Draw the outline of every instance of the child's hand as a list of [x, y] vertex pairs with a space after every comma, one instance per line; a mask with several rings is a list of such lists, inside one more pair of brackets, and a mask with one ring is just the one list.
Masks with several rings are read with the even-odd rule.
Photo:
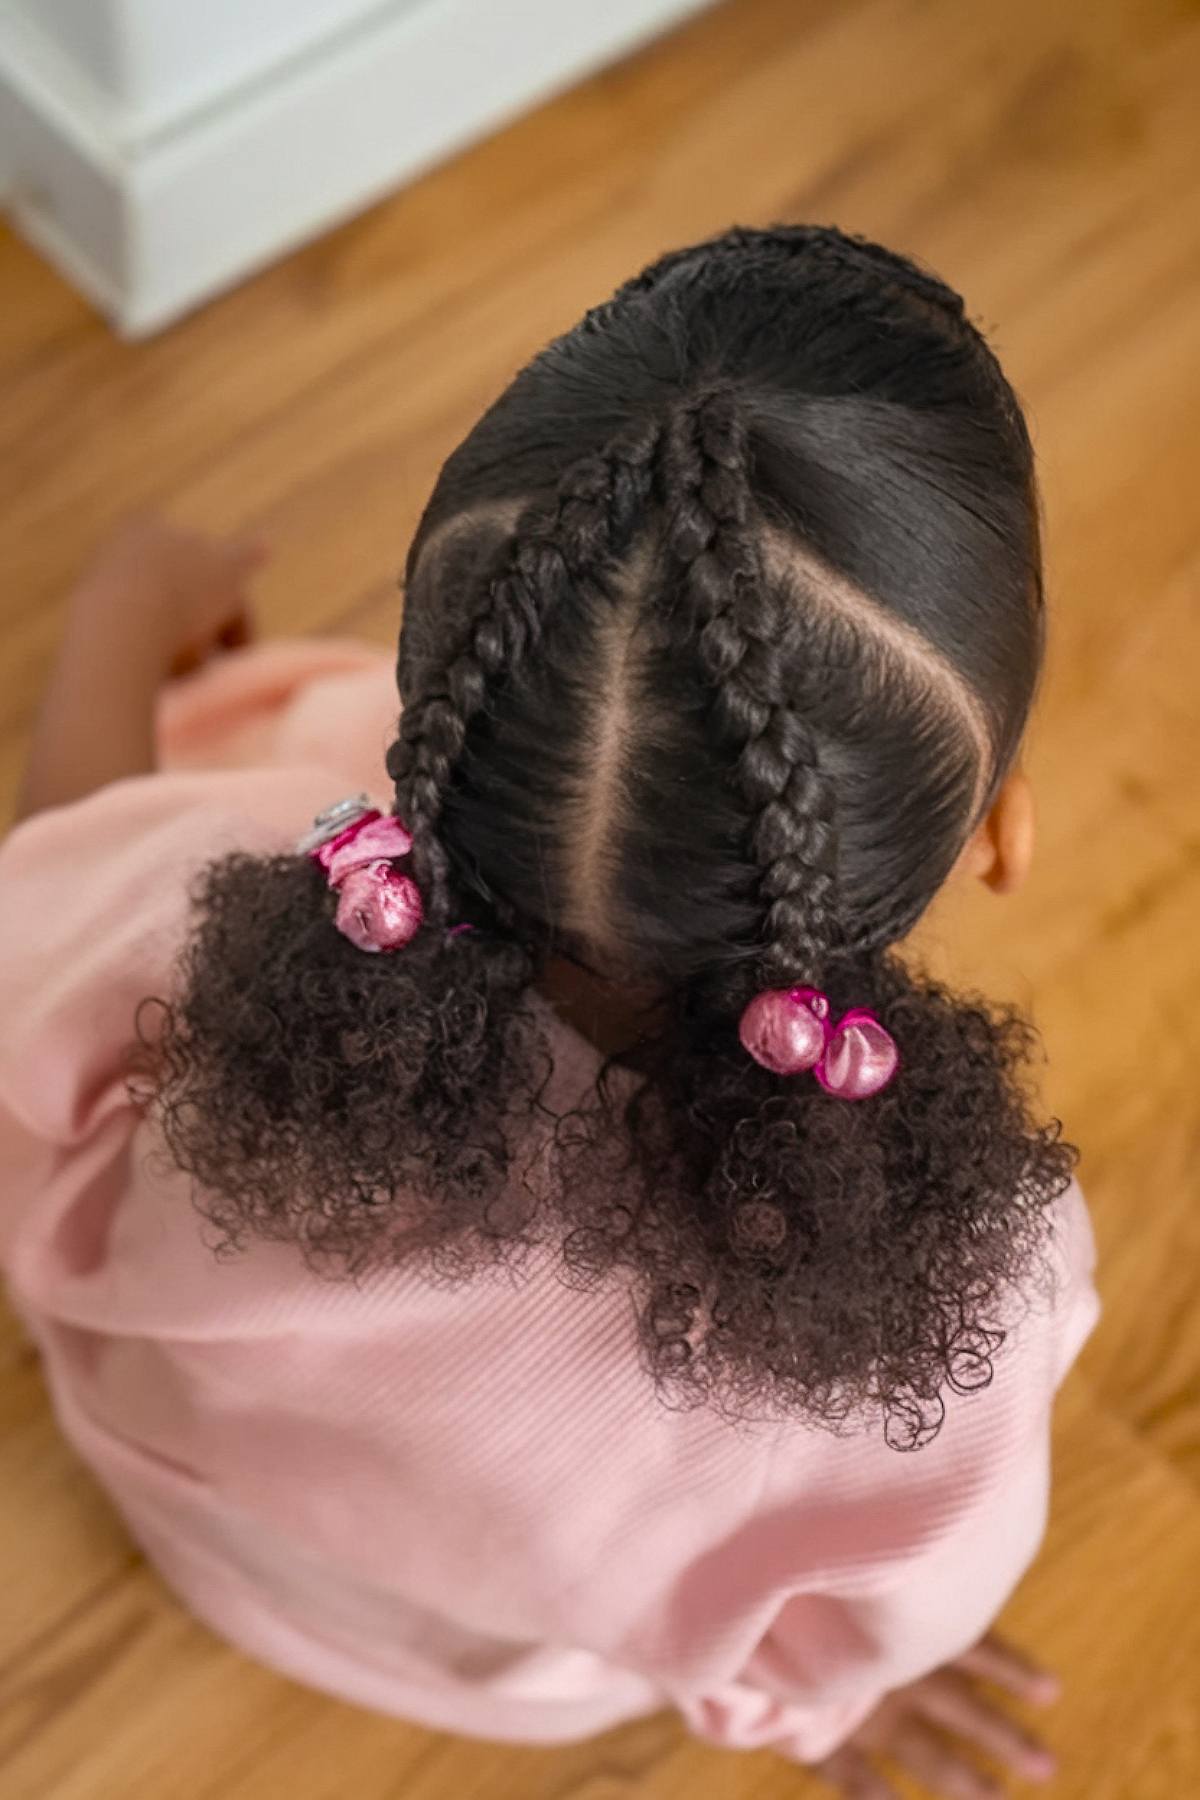
[[999, 1637], [990, 1633], [972, 1651], [928, 1676], [888, 1695], [856, 1733], [817, 1769], [847, 1800], [898, 1800], [897, 1791], [878, 1769], [874, 1757], [885, 1756], [941, 1800], [1002, 1800], [1005, 1791], [995, 1778], [983, 1773], [970, 1753], [982, 1753], [1027, 1780], [1047, 1780], [1055, 1768], [1051, 1755], [975, 1684], [979, 1679], [993, 1683], [1030, 1705], [1046, 1705], [1058, 1696], [1057, 1679], [1031, 1663]]
[[176, 527], [152, 516], [142, 516], [126, 523], [101, 551], [76, 592], [72, 621], [91, 636], [100, 622], [111, 649], [151, 661], [156, 678], [184, 676], [217, 651], [244, 645], [253, 636], [247, 589], [251, 577], [265, 558], [265, 546], [250, 538], [217, 539]]

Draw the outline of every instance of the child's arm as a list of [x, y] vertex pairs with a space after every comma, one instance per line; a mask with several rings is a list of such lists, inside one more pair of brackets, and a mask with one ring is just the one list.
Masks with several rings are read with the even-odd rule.
[[[654, 1648], [677, 1659], [678, 1678], [664, 1683], [696, 1735], [729, 1748], [766, 1748], [823, 1771], [841, 1794], [861, 1800], [898, 1800], [874, 1758], [887, 1755], [944, 1800], [978, 1800], [1002, 1791], [973, 1765], [978, 1750], [1035, 1779], [1044, 1753], [973, 1682], [983, 1678], [1037, 1705], [1052, 1692], [1046, 1676], [995, 1640], [993, 1624], [1036, 1553], [1043, 1530], [1050, 1484], [1051, 1413], [1055, 1392], [1096, 1322], [1095, 1244], [1083, 1197], [1074, 1183], [1055, 1205], [1049, 1285], [1043, 1298], [1020, 1309], [990, 1390], [955, 1403], [939, 1439], [905, 1458], [863, 1438], [836, 1452], [823, 1476], [811, 1463], [812, 1445], [797, 1433], [794, 1464], [783, 1436], [753, 1518], [674, 1578], [668, 1627], [654, 1620]], [[612, 1658], [642, 1668], [635, 1639], [633, 1653]]]
[[167, 678], [189, 672], [215, 650], [248, 641], [246, 584], [264, 554], [255, 542], [208, 539], [149, 518], [129, 524], [109, 543], [80, 582], [69, 603], [66, 630], [36, 722], [17, 809], [18, 818], [78, 799], [122, 777], [147, 773], [154, 768], [154, 712], [156, 692]]

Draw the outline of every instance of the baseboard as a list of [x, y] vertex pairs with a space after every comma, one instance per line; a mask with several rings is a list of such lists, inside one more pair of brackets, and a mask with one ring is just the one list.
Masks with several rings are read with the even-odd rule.
[[18, 227], [108, 314], [123, 335], [148, 334], [282, 253], [375, 201], [406, 179], [708, 3], [703, 0], [527, 0], [499, 7], [487, 0], [423, 0], [423, 5], [384, 9], [209, 107], [131, 145], [118, 120], [30, 33], [0, 19], [0, 164], [7, 170], [9, 208]]

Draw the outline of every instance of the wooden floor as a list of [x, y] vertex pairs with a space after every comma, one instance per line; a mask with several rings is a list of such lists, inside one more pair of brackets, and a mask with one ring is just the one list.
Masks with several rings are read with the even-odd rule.
[[[1079, 1142], [1101, 1247], [1106, 1319], [1063, 1396], [1050, 1539], [1006, 1622], [1064, 1674], [1068, 1692], [1052, 1723], [1062, 1800], [1195, 1800], [1200, 1788], [1200, 1519], [1200, 958], [1200, 191], [1200, 11], [1181, 0], [845, 0], [731, 0], [146, 345], [125, 347], [19, 242], [0, 237], [0, 803], [9, 799], [69, 579], [110, 520], [147, 501], [209, 528], [261, 527], [277, 546], [261, 595], [270, 631], [354, 630], [388, 643], [396, 627], [395, 569], [439, 461], [525, 355], [656, 252], [736, 220], [831, 219], [921, 254], [966, 290], [1033, 413], [1045, 487], [1055, 627], [1051, 665], [1030, 755], [1041, 803], [1041, 858], [1028, 892], [1003, 906], [981, 894], [938, 920], [938, 954], [951, 969], [1036, 1005], [1049, 1048], [1048, 1091]], [[765, 1800], [818, 1792], [817, 1783], [766, 1756], [720, 1755], [688, 1741], [670, 1714], [565, 1751], [500, 1750], [357, 1714], [254, 1668], [186, 1618], [132, 1552], [103, 1498], [57, 1440], [34, 1360], [10, 1326], [0, 1342], [0, 1791], [11, 1800], [684, 1800]]]

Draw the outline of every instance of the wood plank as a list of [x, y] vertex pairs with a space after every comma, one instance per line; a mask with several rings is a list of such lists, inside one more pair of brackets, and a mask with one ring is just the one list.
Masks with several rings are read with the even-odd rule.
[[[253, 525], [276, 543], [260, 602], [268, 631], [351, 631], [388, 645], [400, 612], [394, 574], [439, 462], [525, 355], [659, 250], [737, 221], [829, 217], [921, 255], [960, 285], [997, 344], [1033, 418], [1046, 500], [1053, 629], [1049, 671], [1028, 751], [1042, 820], [1039, 859], [1027, 892], [1002, 905], [972, 891], [946, 895], [921, 931], [934, 966], [1035, 1007], [1049, 1052], [1045, 1091], [1079, 1143], [1100, 1246], [1105, 1318], [1068, 1387], [1058, 1426], [1054, 1515], [1045, 1551], [1010, 1608], [1011, 1626], [1065, 1673], [1066, 1694], [1049, 1727], [1064, 1767], [1051, 1792], [1097, 1800], [1181, 1800], [1200, 1790], [1196, 1604], [1200, 1528], [1199, 1085], [1200, 751], [1200, 404], [1200, 14], [1175, 0], [1099, 0], [1087, 8], [1036, 0], [969, 8], [948, 0], [732, 0], [521, 122], [145, 345], [123, 346], [25, 246], [0, 231], [0, 642], [0, 813], [14, 793], [25, 734], [58, 632], [65, 584], [115, 516], [149, 500], [211, 529]], [[818, 1793], [818, 1784], [765, 1756], [724, 1756], [694, 1744], [668, 1712], [585, 1744], [549, 1750], [479, 1744], [353, 1711], [254, 1667], [186, 1617], [132, 1549], [109, 1505], [56, 1435], [33, 1356], [11, 1323], [0, 1332], [0, 1786], [7, 1800], [341, 1800], [490, 1800], [681, 1800]]]

